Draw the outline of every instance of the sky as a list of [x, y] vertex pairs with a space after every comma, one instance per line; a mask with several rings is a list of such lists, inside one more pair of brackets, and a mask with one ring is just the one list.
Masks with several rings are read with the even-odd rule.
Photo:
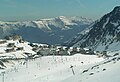
[[120, 4], [120, 0], [0, 0], [0, 21], [19, 21], [32, 20], [36, 20], [45, 18], [49, 18], [61, 16], [65, 16], [69, 17], [76, 16], [80, 16], [93, 19], [94, 20], [98, 19], [105, 14], [111, 11], [115, 6], [119, 6]]

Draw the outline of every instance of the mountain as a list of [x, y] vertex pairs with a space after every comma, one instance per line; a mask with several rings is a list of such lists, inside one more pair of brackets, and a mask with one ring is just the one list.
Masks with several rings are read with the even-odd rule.
[[81, 33], [75, 37], [70, 41], [67, 42], [69, 42], [68, 45], [72, 46], [83, 47], [87, 47], [95, 50], [104, 51], [102, 50], [112, 51], [119, 50], [120, 48], [119, 43], [120, 45], [120, 6], [118, 6], [114, 8], [111, 12], [106, 14], [98, 20], [94, 22], [95, 23]]
[[1, 20], [0, 25], [0, 34], [1, 32], [0, 38], [5, 38], [3, 37], [8, 36], [14, 34], [20, 35], [26, 40], [32, 42], [44, 43], [53, 44], [60, 44], [66, 41], [70, 38], [76, 35], [76, 34], [84, 29], [89, 26], [90, 23], [93, 22], [91, 19], [87, 19], [82, 17], [72, 17], [58, 16], [60, 17], [46, 19], [42, 19], [33, 21], [14, 22], [2, 22]]

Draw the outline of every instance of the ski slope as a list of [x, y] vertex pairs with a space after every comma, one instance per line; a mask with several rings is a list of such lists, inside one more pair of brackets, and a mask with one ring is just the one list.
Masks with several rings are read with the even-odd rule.
[[97, 63], [96, 64], [84, 69], [85, 70], [80, 73], [74, 76], [72, 76], [60, 82], [120, 82], [120, 74], [119, 76], [120, 72], [119, 74], [120, 64], [120, 55], [116, 55], [118, 56], [114, 56], [108, 59], [105, 59], [104, 61]]
[[[88, 55], [76, 54], [72, 56], [46, 56], [39, 58], [26, 61], [25, 60], [13, 61], [13, 62], [17, 63], [11, 68], [9, 68], [5, 70], [1, 70], [1, 71], [5, 71], [5, 72], [4, 76], [5, 80], [4, 82], [71, 82], [69, 81], [63, 81], [66, 80], [69, 78], [74, 77], [81, 73], [84, 69], [90, 67], [90, 66], [100, 62], [104, 60], [103, 58], [98, 58], [97, 56], [93, 55]], [[75, 73], [75, 75], [74, 76], [70, 67], [72, 64], [73, 68], [73, 69]], [[1, 74], [0, 77], [0, 82], [2, 82], [3, 78], [3, 74]], [[75, 81], [70, 81], [73, 82], [77, 82]]]

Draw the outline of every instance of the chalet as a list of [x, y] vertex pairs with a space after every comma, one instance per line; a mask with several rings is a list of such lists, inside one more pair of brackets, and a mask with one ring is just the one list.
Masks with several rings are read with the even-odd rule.
[[25, 52], [24, 54], [28, 56], [28, 57], [32, 55], [32, 53]]
[[103, 54], [96, 54], [98, 58], [103, 57]]
[[24, 43], [25, 42], [22, 38], [21, 40], [20, 38], [19, 43]]
[[40, 47], [37, 45], [32, 45], [32, 47], [36, 48]]
[[58, 55], [70, 55], [67, 50], [60, 50], [59, 52], [58, 50]]
[[7, 42], [6, 40], [2, 40], [1, 42], [0, 40], [0, 44], [3, 44]]
[[63, 47], [58, 47], [57, 49], [61, 51], [63, 50]]
[[81, 48], [79, 49], [79, 53], [83, 54], [87, 54], [86, 53], [85, 49]]
[[50, 50], [49, 55], [56, 55], [57, 53], [57, 51], [55, 47], [53, 49], [53, 46]]
[[107, 51], [103, 51], [102, 54], [103, 54], [103, 58], [106, 58], [104, 59], [111, 57], [111, 56], [107, 54]]
[[39, 45], [31, 43], [29, 45], [35, 50], [39, 49]]
[[64, 50], [69, 50], [69, 47], [64, 47]]
[[77, 48], [78, 47], [74, 47], [70, 48], [70, 54], [73, 55], [77, 53], [78, 53]]
[[55, 48], [54, 49], [58, 47], [55, 45], [51, 45], [51, 48]]
[[13, 48], [10, 49], [6, 49], [6, 51], [5, 49], [6, 53], [13, 52], [16, 50]]
[[98, 58], [102, 57], [104, 55], [102, 54], [98, 51], [96, 51], [96, 54]]
[[66, 47], [61, 46], [57, 46], [55, 53], [55, 55], [69, 55], [68, 50], [68, 48]]
[[6, 46], [9, 47], [15, 47], [15, 43], [10, 43]]
[[35, 51], [39, 51], [39, 49], [40, 49], [38, 45], [36, 45], [32, 44], [31, 47], [32, 45], [32, 50]]
[[25, 48], [21, 47], [17, 47], [16, 51], [17, 50], [23, 50]]
[[33, 51], [37, 51], [39, 49], [35, 48], [32, 48]]
[[48, 48], [48, 45], [44, 45], [43, 48]]
[[42, 55], [45, 56], [50, 55], [50, 49], [48, 48], [40, 50], [36, 53], [38, 53], [38, 55]]
[[23, 54], [27, 55], [26, 60], [28, 56], [28, 58], [32, 58], [36, 55], [31, 53], [26, 52]]
[[87, 51], [86, 49], [86, 54], [93, 55], [95, 55], [94, 51], [92, 49], [88, 49]]
[[73, 51], [76, 52], [77, 52], [77, 47], [73, 47]]
[[41, 44], [39, 47], [40, 48], [42, 48]]
[[107, 51], [104, 51], [100, 53], [99, 51], [96, 51], [96, 55], [99, 57], [102, 57], [106, 59], [110, 57], [113, 57], [109, 55], [107, 55]]
[[48, 45], [48, 48], [51, 48], [51, 45]]

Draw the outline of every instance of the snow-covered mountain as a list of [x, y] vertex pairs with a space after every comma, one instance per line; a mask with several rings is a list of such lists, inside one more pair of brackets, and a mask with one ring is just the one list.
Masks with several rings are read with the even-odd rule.
[[14, 34], [18, 34], [22, 36], [25, 40], [32, 42], [44, 43], [53, 44], [60, 44], [66, 41], [77, 34], [77, 33], [81, 31], [87, 27], [88, 27], [91, 22], [93, 22], [92, 20], [81, 17], [72, 17], [58, 16], [60, 17], [46, 19], [42, 19], [34, 21], [30, 21], [16, 22], [2, 22], [1, 20], [0, 25], [0, 34], [1, 32], [0, 38], [3, 38], [5, 36]]
[[120, 46], [120, 6], [115, 7], [110, 13], [109, 13], [105, 15], [98, 20], [94, 22], [95, 23], [81, 33], [79, 34], [70, 41], [69, 42], [68, 44], [75, 46], [84, 47], [86, 47], [101, 51], [105, 50], [110, 51], [112, 51], [119, 50], [120, 48], [119, 44]]

